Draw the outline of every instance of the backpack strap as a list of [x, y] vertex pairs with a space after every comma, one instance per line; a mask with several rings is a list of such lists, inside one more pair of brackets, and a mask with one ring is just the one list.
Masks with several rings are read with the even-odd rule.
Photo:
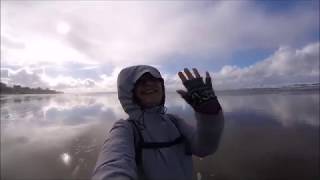
[[134, 142], [135, 148], [135, 160], [138, 166], [139, 165], [142, 163], [142, 148], [141, 148], [144, 143], [144, 140], [140, 131], [135, 121], [131, 119], [127, 120], [129, 121], [132, 127], [133, 131]]
[[178, 131], [179, 131], [180, 135], [182, 135], [182, 132], [180, 130], [179, 126], [178, 126], [176, 117], [172, 114], [168, 114], [170, 113], [167, 114], [172, 123], [173, 123]]
[[145, 149], [152, 149], [165, 148], [173, 146], [177, 144], [179, 144], [183, 142], [184, 140], [183, 136], [181, 134], [180, 136], [175, 139], [176, 140], [165, 142], [144, 142], [146, 143], [142, 144], [142, 148]]
[[[169, 118], [179, 132], [180, 136], [173, 140], [174, 141], [162, 142], [145, 142], [143, 137], [138, 126], [134, 120], [130, 119], [127, 121], [131, 124], [133, 131], [134, 142], [135, 148], [135, 160], [137, 165], [139, 177], [143, 177], [142, 157], [142, 150], [145, 149], [152, 149], [167, 148], [184, 142], [188, 145], [186, 146], [189, 147], [189, 145], [185, 138], [181, 132], [177, 124], [176, 119], [173, 115], [169, 114], [167, 114]], [[192, 154], [187, 150], [186, 153], [188, 154]], [[189, 148], [185, 148], [188, 149], [190, 149]]]
[[182, 137], [183, 135], [184, 140], [185, 144], [185, 153], [188, 155], [192, 155], [192, 151], [190, 142], [184, 137], [183, 134], [180, 129], [178, 125], [177, 119], [173, 114], [169, 114], [168, 112], [167, 116], [168, 115], [170, 120], [171, 120], [179, 132]]
[[135, 160], [137, 168], [138, 179], [141, 180], [145, 179], [144, 176], [143, 168], [142, 163], [142, 147], [141, 149], [143, 142], [144, 144], [144, 140], [137, 125], [135, 121], [131, 119], [130, 119], [128, 121], [130, 125], [131, 124], [133, 131], [134, 142], [135, 150]]

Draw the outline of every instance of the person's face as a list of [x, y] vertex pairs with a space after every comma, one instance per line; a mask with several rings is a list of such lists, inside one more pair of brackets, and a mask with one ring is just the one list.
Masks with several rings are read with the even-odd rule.
[[162, 80], [154, 77], [149, 73], [147, 73], [140, 77], [135, 86], [134, 92], [136, 97], [139, 101], [141, 106], [145, 108], [148, 108], [160, 105], [162, 100], [163, 94], [162, 84]]

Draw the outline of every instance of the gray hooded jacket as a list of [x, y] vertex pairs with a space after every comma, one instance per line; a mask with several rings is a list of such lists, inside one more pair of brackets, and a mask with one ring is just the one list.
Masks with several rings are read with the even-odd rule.
[[[166, 148], [152, 149], [144, 149], [142, 152], [142, 163], [145, 179], [150, 180], [191, 180], [193, 173], [192, 156], [186, 153], [187, 143], [193, 155], [204, 157], [214, 153], [217, 148], [223, 127], [223, 115], [221, 110], [217, 115], [202, 114], [195, 112], [197, 122], [195, 127], [188, 124], [182, 119], [175, 116], [174, 120], [164, 112], [164, 107], [163, 105], [149, 109], [142, 110], [133, 100], [133, 91], [135, 83], [143, 74], [148, 72], [156, 78], [162, 78], [160, 72], [151, 66], [142, 65], [125, 68], [121, 71], [118, 77], [118, 96], [121, 104], [125, 112], [128, 113], [130, 119], [134, 120], [138, 126], [145, 142], [165, 142], [172, 141], [180, 136], [180, 131], [186, 140], [183, 144], [180, 144]], [[135, 154], [134, 131], [131, 124], [126, 120], [120, 120], [115, 123], [103, 145], [93, 173], [92, 180], [133, 180], [140, 179], [135, 159]]]

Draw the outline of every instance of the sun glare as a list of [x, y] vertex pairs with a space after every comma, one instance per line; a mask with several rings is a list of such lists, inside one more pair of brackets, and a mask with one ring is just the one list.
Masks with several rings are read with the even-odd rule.
[[68, 33], [71, 29], [70, 25], [67, 23], [62, 21], [58, 23], [56, 27], [57, 32], [60, 34], [64, 35]]
[[71, 162], [71, 157], [68, 153], [64, 153], [60, 155], [61, 159], [64, 164], [69, 165]]

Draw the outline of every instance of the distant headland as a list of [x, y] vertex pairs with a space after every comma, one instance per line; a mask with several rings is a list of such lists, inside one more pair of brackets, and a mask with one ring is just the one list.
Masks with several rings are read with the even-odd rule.
[[266, 94], [273, 93], [292, 92], [315, 92], [319, 93], [320, 91], [320, 83], [311, 83], [309, 84], [293, 84], [284, 86], [272, 87], [264, 87], [250, 88], [232, 89], [220, 90], [216, 90], [217, 94], [225, 95], [240, 94]]
[[51, 90], [47, 88], [45, 89], [39, 88], [41, 87], [35, 88], [25, 87], [18, 85], [13, 85], [13, 87], [10, 87], [8, 86], [4, 83], [0, 82], [0, 94], [59, 94], [64, 93], [59, 91], [53, 90]]

